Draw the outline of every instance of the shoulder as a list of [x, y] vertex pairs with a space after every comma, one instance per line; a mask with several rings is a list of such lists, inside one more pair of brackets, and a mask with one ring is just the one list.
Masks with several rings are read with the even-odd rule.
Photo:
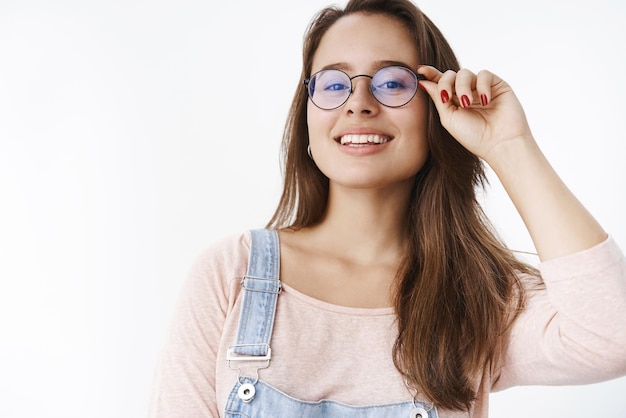
[[221, 237], [206, 247], [196, 258], [193, 268], [201, 271], [220, 270], [228, 269], [243, 273], [245, 273], [250, 247], [250, 231], [243, 232]]
[[205, 304], [209, 298], [226, 309], [236, 298], [240, 282], [246, 272], [247, 268], [250, 246], [250, 235], [249, 231], [238, 233], [218, 238], [197, 255], [191, 267], [185, 287], [182, 291], [194, 299], [202, 299]]

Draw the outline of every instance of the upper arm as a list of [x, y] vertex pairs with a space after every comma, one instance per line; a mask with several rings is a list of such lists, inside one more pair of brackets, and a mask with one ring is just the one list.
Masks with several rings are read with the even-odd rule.
[[610, 240], [588, 250], [546, 263], [540, 267], [547, 286], [542, 290], [527, 290], [527, 305], [516, 321], [512, 328], [495, 374], [493, 391], [516, 385], [551, 385], [592, 383], [617, 377], [626, 374], [626, 263], [620, 249]]
[[150, 408], [150, 417], [218, 417], [216, 397], [216, 360], [225, 320], [236, 298], [236, 284], [240, 282], [241, 257], [237, 255], [238, 251], [220, 247], [216, 247], [204, 253], [194, 264], [184, 284], [179, 296], [166, 340], [157, 367], [153, 387]]

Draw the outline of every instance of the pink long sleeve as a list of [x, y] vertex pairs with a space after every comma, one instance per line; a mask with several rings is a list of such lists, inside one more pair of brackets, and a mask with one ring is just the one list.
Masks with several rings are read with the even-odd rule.
[[513, 327], [509, 343], [499, 370], [494, 377], [495, 383], [491, 390], [499, 390], [518, 385], [559, 385], [586, 384], [615, 378], [626, 374], [626, 260], [613, 239], [609, 238], [601, 244], [582, 252], [544, 262], [539, 266], [547, 289], [528, 291], [528, 305]]
[[148, 416], [154, 418], [198, 418], [219, 416], [216, 398], [216, 364], [222, 336], [225, 318], [232, 309], [247, 264], [248, 248], [245, 236], [222, 240], [206, 250], [195, 262], [181, 292], [168, 335], [156, 370]]

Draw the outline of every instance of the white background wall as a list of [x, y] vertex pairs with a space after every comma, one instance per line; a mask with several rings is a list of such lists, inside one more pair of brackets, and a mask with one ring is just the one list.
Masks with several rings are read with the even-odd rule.
[[[131, 418], [144, 416], [154, 365], [180, 285], [195, 255], [221, 236], [264, 225], [273, 212], [280, 189], [278, 154], [282, 125], [299, 75], [301, 36], [312, 14], [328, 2], [321, 0], [298, 2], [288, 0], [221, 2], [202, 0], [18, 0], [0, 0], [0, 418]], [[524, 103], [536, 137], [561, 176], [626, 250], [624, 141], [626, 5], [620, 0], [554, 2], [531, 0], [506, 2], [423, 0], [418, 4], [439, 26], [454, 47], [463, 65], [475, 70], [488, 67], [511, 83]], [[626, 382], [625, 378], [586, 387], [512, 389], [492, 396], [492, 417], [626, 417]], [[527, 234], [495, 179], [484, 203], [510, 246], [523, 250], [533, 250]]]

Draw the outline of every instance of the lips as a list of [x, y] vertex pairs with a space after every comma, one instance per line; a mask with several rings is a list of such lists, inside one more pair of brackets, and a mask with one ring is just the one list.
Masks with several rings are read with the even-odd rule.
[[374, 134], [347, 134], [338, 138], [338, 142], [342, 145], [378, 145], [383, 144], [390, 141], [392, 139], [389, 137], [384, 135]]

